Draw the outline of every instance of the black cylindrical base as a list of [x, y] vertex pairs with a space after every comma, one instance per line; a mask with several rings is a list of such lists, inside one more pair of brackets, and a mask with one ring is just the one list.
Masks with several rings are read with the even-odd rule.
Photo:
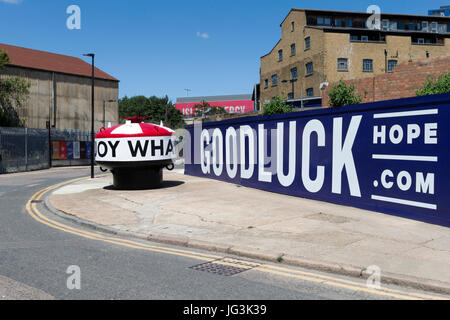
[[112, 170], [113, 176], [113, 184], [116, 189], [132, 190], [143, 189], [151, 189], [160, 187], [162, 185], [163, 177], [163, 172], [162, 167], [135, 167], [131, 168], [116, 168]]

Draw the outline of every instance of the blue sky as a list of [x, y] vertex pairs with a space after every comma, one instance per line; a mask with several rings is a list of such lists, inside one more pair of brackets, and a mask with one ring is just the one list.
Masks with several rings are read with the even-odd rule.
[[[309, 1], [279, 0], [266, 1], [256, 0], [225, 1], [211, 0], [176, 1], [160, 0], [79, 0], [0, 0], [0, 42], [8, 44], [80, 57], [85, 52], [96, 52], [96, 66], [121, 80], [119, 96], [147, 95], [167, 96], [174, 101], [176, 97], [186, 96], [185, 88], [191, 89], [190, 96], [251, 93], [253, 85], [259, 81], [259, 58], [271, 50], [280, 37], [280, 24], [291, 8], [302, 8], [363, 11], [371, 4], [378, 4], [383, 12], [413, 14], [427, 14], [428, 9], [438, 8], [446, 3], [432, 0], [426, 1], [334, 1], [324, 0], [313, 3]], [[66, 8], [74, 4], [81, 8], [81, 30], [69, 30], [66, 26], [67, 15]]]

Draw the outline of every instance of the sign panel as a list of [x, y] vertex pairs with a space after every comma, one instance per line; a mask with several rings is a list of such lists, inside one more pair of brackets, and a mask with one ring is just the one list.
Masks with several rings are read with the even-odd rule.
[[156, 137], [141, 137], [119, 138], [110, 138], [96, 139], [96, 161], [119, 162], [142, 161], [152, 161], [167, 160], [176, 158], [175, 145], [176, 136], [158, 136]]
[[[249, 113], [254, 111], [254, 102], [251, 100], [239, 100], [235, 101], [214, 101], [208, 102], [211, 106], [222, 107], [229, 113]], [[194, 111], [194, 105], [202, 103], [200, 102], [195, 102], [191, 103], [175, 103], [175, 107], [179, 110], [186, 116], [193, 115]]]
[[90, 159], [91, 157], [91, 141], [86, 141], [85, 144], [85, 157], [86, 159]]
[[60, 142], [58, 141], [52, 141], [52, 159], [58, 160], [59, 158], [60, 160]]
[[186, 156], [185, 174], [208, 177], [274, 192], [352, 206], [396, 215], [443, 225], [450, 226], [450, 199], [447, 195], [450, 185], [450, 129], [448, 125], [450, 118], [450, 95], [441, 95], [395, 100], [345, 107], [321, 109], [271, 116], [250, 117], [214, 122], [186, 126], [185, 148]]
[[66, 141], [60, 141], [59, 146], [59, 159], [65, 160], [66, 158], [67, 160], [67, 154]]
[[67, 154], [67, 159], [73, 159], [73, 142], [69, 141], [70, 142], [66, 142]]
[[73, 159], [80, 159], [80, 142], [78, 141], [74, 141], [73, 144]]

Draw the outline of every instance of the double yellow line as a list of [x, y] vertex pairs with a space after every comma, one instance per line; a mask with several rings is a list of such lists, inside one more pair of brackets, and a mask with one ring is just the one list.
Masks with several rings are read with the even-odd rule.
[[[239, 264], [238, 260], [226, 258], [217, 255], [200, 253], [195, 251], [171, 248], [141, 243], [136, 241], [97, 234], [69, 226], [51, 219], [43, 215], [37, 208], [36, 201], [41, 200], [44, 195], [51, 191], [64, 185], [82, 180], [87, 178], [78, 178], [54, 185], [43, 189], [35, 193], [28, 201], [26, 205], [26, 211], [33, 219], [52, 228], [88, 239], [101, 241], [130, 248], [173, 255], [186, 257], [202, 261], [213, 261], [216, 263], [242, 268], [242, 264]], [[437, 296], [398, 290], [387, 288], [376, 289], [370, 288], [364, 283], [316, 273], [297, 270], [289, 268], [268, 264], [260, 264], [254, 263], [252, 270], [256, 270], [264, 273], [316, 283], [322, 284], [354, 291], [358, 291], [381, 296], [399, 299], [425, 300], [444, 299]], [[247, 264], [251, 263], [246, 261]]]

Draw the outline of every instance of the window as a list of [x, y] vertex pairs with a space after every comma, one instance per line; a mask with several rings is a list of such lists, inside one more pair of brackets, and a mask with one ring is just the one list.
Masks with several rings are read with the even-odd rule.
[[400, 30], [404, 30], [405, 28], [405, 23], [403, 21], [399, 21], [398, 23], [397, 21], [397, 29]]
[[427, 21], [423, 21], [421, 27], [422, 31], [427, 32], [428, 32], [428, 23]]
[[283, 50], [279, 50], [278, 53], [278, 61], [282, 61], [283, 59]]
[[341, 27], [343, 26], [343, 22], [341, 18], [336, 18], [335, 21], [335, 26], [337, 27]]
[[387, 31], [389, 28], [389, 20], [387, 19], [383, 19], [382, 22], [382, 29], [383, 31]]
[[338, 71], [348, 71], [348, 59], [346, 58], [338, 58]]
[[314, 70], [313, 72], [313, 64], [314, 63], [310, 62], [306, 64], [306, 75], [310, 75], [313, 74]]
[[311, 49], [310, 48], [311, 44], [310, 37], [306, 37], [305, 40], [305, 50]]
[[331, 26], [331, 20], [330, 18], [318, 17], [317, 20], [317, 25], [320, 26]]
[[353, 19], [349, 18], [347, 19], [346, 20], [346, 27], [348, 27], [348, 28], [353, 26], [352, 21], [352, 20]]
[[268, 83], [269, 83], [268, 79], [265, 79], [264, 84], [264, 88], [268, 88]]
[[388, 72], [392, 72], [397, 65], [397, 60], [389, 60], [388, 63]]
[[363, 62], [363, 72], [373, 72], [373, 60], [371, 59], [364, 59]]
[[393, 21], [394, 22], [390, 22], [390, 30], [395, 30], [393, 31], [397, 30], [397, 22]]
[[424, 44], [425, 43], [425, 39], [423, 38], [418, 38], [418, 39], [417, 43], [420, 44]]
[[436, 33], [438, 32], [438, 23], [436, 22], [432, 22], [431, 25], [431, 32]]
[[307, 90], [306, 88], [306, 93], [307, 97], [314, 97], [314, 89], [312, 88], [308, 88]]
[[368, 42], [369, 41], [369, 37], [364, 35], [362, 36], [361, 37], [361, 41], [364, 42]]
[[297, 79], [298, 74], [296, 66], [295, 68], [293, 68], [289, 71], [291, 71], [291, 79]]
[[408, 22], [408, 30], [416, 30], [416, 24], [414, 22], [410, 22], [409, 24]]
[[291, 22], [291, 31], [292, 33], [295, 29], [295, 23], [293, 22]]
[[277, 81], [278, 79], [276, 74], [274, 75], [272, 75], [272, 86], [276, 86], [277, 85]]
[[350, 40], [353, 41], [359, 41], [359, 39], [358, 35], [350, 35]]
[[296, 53], [296, 48], [295, 44], [291, 44], [291, 56], [294, 56]]
[[288, 100], [293, 100], [294, 98], [294, 96], [292, 92], [290, 93], [288, 93]]

